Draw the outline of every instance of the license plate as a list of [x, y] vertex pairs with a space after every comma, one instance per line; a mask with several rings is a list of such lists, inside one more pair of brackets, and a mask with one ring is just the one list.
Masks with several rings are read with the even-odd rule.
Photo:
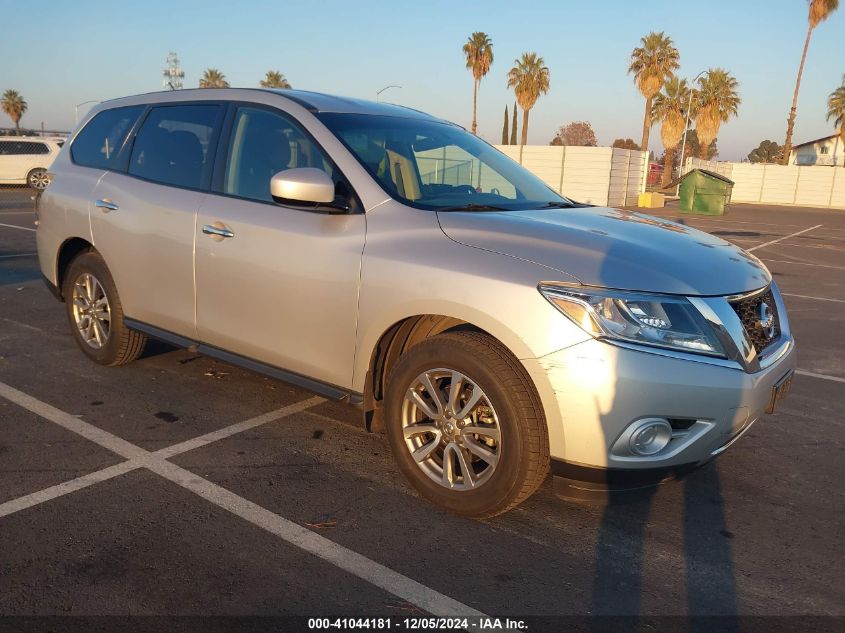
[[775, 413], [779, 403], [788, 393], [792, 383], [794, 372], [791, 371], [783, 377], [773, 386], [770, 401], [766, 411], [769, 414]]

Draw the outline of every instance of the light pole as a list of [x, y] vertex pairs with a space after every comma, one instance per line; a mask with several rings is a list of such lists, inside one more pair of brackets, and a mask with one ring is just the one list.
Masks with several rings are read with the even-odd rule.
[[88, 100], [76, 105], [75, 108], [75, 121], [78, 126], [79, 120], [79, 115], [78, 113], [81, 106], [91, 103], [100, 103], [100, 101], [96, 100]]
[[376, 92], [376, 100], [378, 103], [380, 94], [388, 89], [392, 88], [396, 88], [400, 89], [403, 87], [396, 85], [388, 85], [381, 89]]
[[[681, 155], [680, 160], [681, 164], [679, 170], [679, 179], [682, 174], [684, 163], [685, 148], [688, 132], [689, 122], [691, 110], [691, 103], [693, 95], [695, 82], [708, 71], [701, 71], [691, 82], [685, 121], [684, 133], [683, 138]], [[676, 194], [677, 196], [677, 189]]]

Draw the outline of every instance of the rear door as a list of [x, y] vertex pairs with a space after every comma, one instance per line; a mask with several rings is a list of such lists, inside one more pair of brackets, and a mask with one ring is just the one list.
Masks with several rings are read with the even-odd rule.
[[56, 173], [49, 186], [40, 197], [39, 214], [41, 221], [37, 232], [40, 256], [44, 274], [52, 281], [56, 281], [56, 251], [64, 240], [74, 236], [91, 241], [91, 224], [89, 210], [93, 208], [92, 194], [96, 185], [107, 171], [125, 170], [128, 156], [127, 138], [146, 107], [141, 105], [112, 108], [97, 113], [74, 137], [70, 143], [69, 149], [53, 167]]
[[50, 150], [47, 144], [42, 142], [29, 141], [21, 144], [21, 152], [20, 161], [17, 166], [18, 174], [17, 178], [27, 179], [30, 171], [37, 168], [42, 169], [48, 168], [52, 163], [53, 158], [50, 154]]
[[154, 106], [149, 110], [134, 139], [126, 173], [107, 172], [97, 185], [93, 194], [94, 207], [90, 213], [94, 244], [104, 258], [115, 281], [127, 317], [190, 338], [196, 335], [193, 255], [196, 214], [210, 179], [212, 159], [216, 148], [217, 127], [221, 121], [224, 107], [213, 102]]
[[20, 181], [25, 180], [30, 170], [36, 167], [43, 166], [38, 164], [38, 160], [46, 158], [49, 151], [43, 142], [37, 142], [21, 140], [3, 142], [2, 150], [3, 158], [0, 162], [0, 179]]
[[[360, 269], [365, 233], [365, 217], [346, 180], [302, 126], [280, 110], [243, 104], [235, 109], [228, 134], [221, 141], [221, 182], [202, 204], [196, 228], [197, 319], [199, 340], [207, 344], [340, 387], [350, 387], [354, 354]], [[276, 172], [295, 167], [312, 167], [324, 170], [334, 178], [337, 192], [354, 205], [350, 213], [337, 215], [275, 203], [270, 194], [270, 179]], [[204, 233], [205, 226], [228, 229], [230, 237]]]

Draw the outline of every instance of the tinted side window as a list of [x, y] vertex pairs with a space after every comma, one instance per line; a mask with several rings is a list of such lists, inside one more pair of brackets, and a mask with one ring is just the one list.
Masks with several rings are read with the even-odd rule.
[[48, 154], [49, 150], [47, 146], [43, 143], [24, 143], [24, 151], [21, 153], [30, 154]]
[[45, 144], [41, 143], [26, 141], [5, 141], [0, 144], [0, 154], [5, 155], [25, 155], [46, 154], [50, 151]]
[[243, 107], [238, 109], [233, 125], [223, 182], [223, 192], [251, 199], [272, 202], [270, 191], [270, 179], [274, 174], [287, 169], [299, 167], [316, 167], [334, 177], [332, 166], [321, 151], [299, 127], [283, 115], [260, 108]]
[[118, 156], [129, 131], [143, 110], [145, 106], [132, 106], [104, 111], [95, 116], [76, 137], [70, 148], [72, 161], [80, 165], [104, 169], [121, 169]]
[[209, 150], [220, 106], [213, 105], [191, 105], [163, 106], [152, 109], [139, 131], [135, 140], [129, 166], [129, 174], [161, 183], [193, 188], [201, 188], [210, 163]]

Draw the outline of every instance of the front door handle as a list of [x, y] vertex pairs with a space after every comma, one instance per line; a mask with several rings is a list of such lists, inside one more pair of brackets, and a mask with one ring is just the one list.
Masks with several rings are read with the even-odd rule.
[[220, 222], [216, 222], [213, 224], [207, 224], [202, 226], [202, 233], [210, 235], [217, 241], [221, 241], [226, 238], [230, 238], [234, 237], [234, 232]]
[[100, 199], [95, 202], [95, 207], [101, 209], [102, 212], [107, 213], [110, 211], [114, 211], [119, 209], [119, 206], [110, 199], [104, 198], [105, 199]]

